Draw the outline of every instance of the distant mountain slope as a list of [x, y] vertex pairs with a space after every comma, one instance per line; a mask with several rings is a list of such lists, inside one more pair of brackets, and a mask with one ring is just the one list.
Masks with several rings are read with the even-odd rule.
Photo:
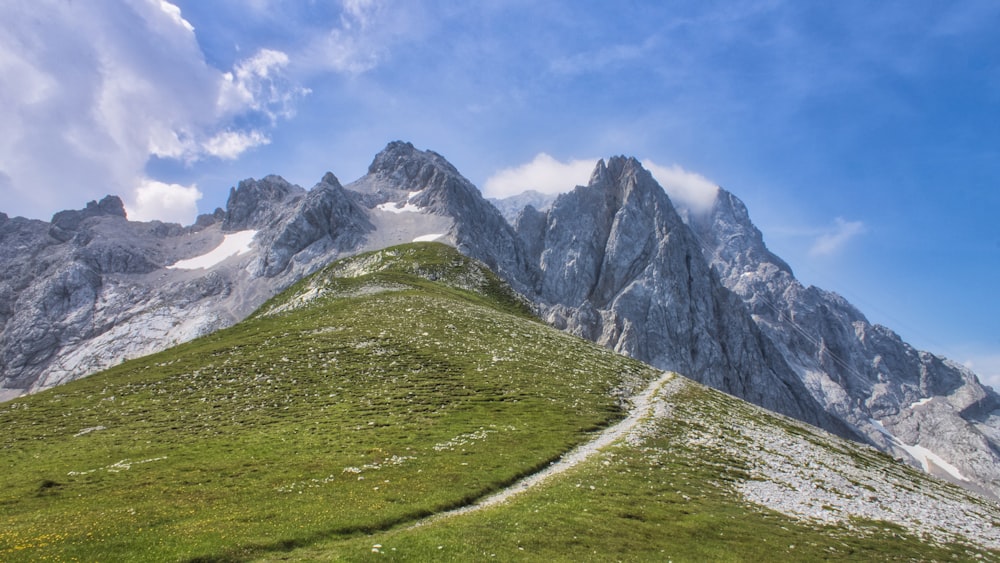
[[[0, 308], [7, 313], [0, 316], [0, 400], [57, 385], [131, 358], [148, 354], [237, 322], [281, 289], [347, 251], [355, 252], [373, 228], [365, 211], [349, 197], [332, 174], [328, 174], [309, 192], [276, 176], [242, 181], [230, 194], [227, 210], [201, 216], [194, 226], [127, 221], [121, 199], [111, 196], [80, 211], [65, 211], [55, 214], [51, 223], [4, 217], [0, 224]], [[208, 256], [230, 236], [239, 234], [251, 242], [247, 247], [205, 263], [191, 259]]]
[[[573, 469], [495, 508], [428, 523], [429, 518], [501, 490], [546, 467], [626, 414], [632, 397], [662, 372], [544, 325], [528, 313], [527, 304], [485, 266], [442, 244], [418, 243], [345, 258], [292, 286], [235, 326], [65, 385], [0, 405], [0, 464], [0, 557], [6, 561], [67, 560], [143, 560], [352, 559], [394, 553], [400, 558], [466, 560], [494, 555], [554, 558], [657, 557], [668, 550], [680, 558], [716, 558], [727, 552], [765, 560], [783, 552], [807, 558], [829, 553], [862, 559], [888, 554], [913, 558], [996, 557], [998, 509], [860, 446], [781, 418], [673, 376], [630, 433]], [[769, 511], [758, 493], [764, 485], [787, 486], [787, 474], [804, 472], [809, 482], [824, 482], [826, 523], [796, 519], [795, 505], [775, 506], [794, 516]], [[948, 515], [929, 528], [914, 510]], [[801, 467], [802, 457], [824, 465]]]
[[888, 328], [870, 324], [865, 316], [839, 295], [799, 283], [788, 266], [768, 250], [741, 200], [721, 188], [714, 205], [708, 213], [689, 213], [689, 221], [703, 248], [706, 257], [724, 285], [743, 299], [757, 323], [825, 409], [846, 420], [884, 450], [914, 462], [942, 478], [988, 490], [995, 498], [1000, 496], [1000, 397], [990, 388], [982, 385], [969, 369], [929, 353], [913, 349]]

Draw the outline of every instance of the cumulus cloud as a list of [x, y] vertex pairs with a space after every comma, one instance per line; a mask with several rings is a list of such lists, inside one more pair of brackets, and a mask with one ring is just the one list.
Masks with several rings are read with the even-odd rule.
[[204, 143], [204, 148], [207, 153], [218, 158], [231, 160], [239, 157], [242, 153], [251, 148], [270, 143], [270, 139], [258, 130], [248, 132], [230, 131], [224, 131], [213, 137]]
[[483, 187], [483, 192], [486, 197], [503, 198], [522, 193], [528, 190], [533, 190], [547, 194], [555, 194], [569, 191], [578, 185], [586, 185], [598, 159], [571, 160], [567, 162], [561, 162], [544, 153], [539, 153], [531, 162], [518, 166], [501, 170], [486, 180]]
[[193, 223], [197, 216], [197, 201], [201, 199], [203, 194], [195, 185], [187, 186], [176, 184], [169, 184], [145, 178], [134, 191], [132, 200], [127, 206], [127, 215], [130, 220], [141, 221], [159, 220], [187, 225]]
[[710, 211], [715, 202], [718, 192], [718, 186], [700, 174], [688, 171], [676, 164], [669, 167], [659, 165], [650, 160], [644, 160], [643, 165], [664, 189], [675, 205], [682, 206], [695, 213], [702, 213]]
[[111, 193], [127, 195], [147, 177], [145, 167], [152, 156], [190, 163], [205, 158], [236, 158], [241, 152], [268, 142], [263, 128], [293, 113], [295, 100], [308, 92], [287, 78], [288, 55], [266, 48], [236, 62], [229, 71], [208, 65], [191, 25], [177, 6], [165, 0], [114, 0], [92, 3], [45, 0], [9, 0], [0, 4], [0, 73], [0, 122], [5, 126], [0, 141], [0, 172], [7, 178], [3, 212], [43, 218], [60, 209], [80, 207], [81, 203]]
[[175, 23], [185, 28], [189, 31], [194, 32], [194, 27], [187, 20], [183, 18], [180, 8], [173, 4], [164, 0], [159, 0], [159, 8], [164, 11]]
[[820, 235], [814, 242], [808, 252], [810, 256], [816, 257], [823, 256], [827, 256], [837, 252], [846, 245], [849, 241], [866, 232], [866, 228], [862, 221], [848, 221], [839, 217], [835, 219], [835, 224], [832, 229]]

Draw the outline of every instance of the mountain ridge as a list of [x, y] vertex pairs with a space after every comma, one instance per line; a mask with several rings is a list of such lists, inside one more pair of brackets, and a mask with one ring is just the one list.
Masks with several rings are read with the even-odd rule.
[[[329, 172], [309, 191], [274, 176], [244, 180], [231, 190], [227, 209], [201, 216], [193, 226], [127, 222], [111, 198], [66, 215], [66, 240], [52, 236], [50, 223], [9, 218], [0, 222], [6, 271], [0, 278], [0, 363], [1, 399], [49, 387], [139, 355], [143, 355], [235, 323], [276, 293], [338, 258], [414, 240], [440, 240], [485, 263], [532, 302], [546, 322], [662, 368], [687, 373], [705, 383], [834, 432], [873, 443], [948, 479], [940, 464], [916, 449], [934, 421], [949, 420], [948, 430], [965, 436], [946, 457], [973, 459], [960, 467], [985, 491], [1000, 491], [991, 468], [999, 426], [992, 395], [962, 371], [952, 401], [933, 401], [905, 409], [954, 374], [928, 379], [924, 390], [907, 383], [894, 388], [867, 383], [839, 388], [807, 376], [807, 366], [836, 366], [839, 350], [814, 347], [795, 330], [768, 320], [768, 292], [747, 290], [752, 282], [809, 294], [810, 288], [795, 289], [790, 267], [768, 251], [742, 203], [721, 189], [712, 215], [681, 212], [637, 160], [618, 156], [598, 163], [588, 185], [559, 196], [545, 211], [527, 207], [511, 224], [442, 155], [393, 141], [373, 159], [366, 175], [344, 186]], [[839, 336], [822, 342], [869, 346], [886, 346], [894, 337], [873, 326], [854, 335], [858, 312], [840, 299], [818, 294], [824, 309], [796, 311], [793, 299], [788, 309]], [[235, 232], [253, 236], [249, 248], [201, 271], [167, 268], [217, 247], [220, 240]], [[860, 388], [876, 406], [894, 393], [900, 396], [889, 410], [846, 409]], [[906, 369], [930, 370], [941, 362], [918, 359]], [[940, 414], [957, 406], [968, 418]], [[829, 401], [823, 392], [839, 393], [844, 401]], [[865, 411], [886, 419], [865, 420]], [[860, 354], [870, 366], [875, 356]], [[895, 357], [882, 352], [882, 364]]]

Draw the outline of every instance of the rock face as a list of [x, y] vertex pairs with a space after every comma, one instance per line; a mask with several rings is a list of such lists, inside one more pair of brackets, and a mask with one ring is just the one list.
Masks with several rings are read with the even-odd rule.
[[365, 176], [343, 187], [331, 172], [308, 191], [277, 176], [244, 180], [231, 190], [226, 209], [200, 216], [193, 226], [128, 221], [120, 199], [111, 195], [80, 210], [58, 212], [49, 223], [0, 214], [0, 401], [79, 378], [129, 358], [157, 351], [239, 321], [280, 290], [338, 257], [415, 240], [440, 240], [485, 263], [527, 298], [547, 322], [661, 368], [673, 370], [765, 407], [849, 437], [868, 442], [946, 478], [1000, 497], [1000, 397], [960, 365], [911, 348], [889, 329], [868, 323], [863, 315], [838, 295], [799, 284], [788, 265], [768, 251], [741, 201], [721, 188], [710, 211], [678, 208], [637, 160], [618, 156], [598, 163], [588, 184], [552, 200], [534, 198], [515, 215], [516, 201], [504, 203], [509, 221], [441, 155], [394, 141], [375, 157]]
[[673, 370], [770, 409], [851, 437], [851, 430], [821, 409], [786, 363], [757, 328], [737, 298], [721, 286], [703, 258], [698, 243], [675, 210], [665, 192], [635, 159], [619, 157], [598, 163], [589, 183], [559, 197], [545, 214], [528, 207], [517, 222], [520, 235], [542, 274], [536, 298], [547, 322], [663, 369]]
[[826, 410], [849, 423], [884, 450], [915, 463], [941, 477], [990, 491], [996, 497], [1000, 489], [1000, 396], [980, 383], [973, 372], [952, 362], [912, 348], [886, 327], [870, 324], [865, 316], [839, 295], [799, 283], [788, 266], [768, 250], [741, 200], [721, 188], [710, 212], [689, 214], [689, 223], [701, 243], [704, 255], [724, 285], [741, 298], [760, 328]]
[[[0, 401], [50, 387], [108, 367], [129, 358], [151, 353], [231, 324], [245, 317], [271, 295], [346, 251], [353, 251], [372, 227], [365, 212], [347, 193], [331, 173], [309, 192], [276, 176], [245, 180], [232, 190], [226, 210], [203, 216], [191, 227], [155, 222], [128, 222], [120, 199], [110, 196], [81, 210], [57, 212], [50, 223], [17, 218], [0, 221], [0, 359]], [[234, 232], [256, 233], [248, 253], [214, 262], [207, 268], [172, 268], [178, 261], [207, 254]]]

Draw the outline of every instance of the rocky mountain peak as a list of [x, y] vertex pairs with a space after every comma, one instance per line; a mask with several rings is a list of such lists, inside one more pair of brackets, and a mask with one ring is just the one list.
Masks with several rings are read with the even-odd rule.
[[226, 214], [222, 227], [224, 231], [238, 231], [265, 226], [277, 215], [276, 207], [295, 197], [305, 193], [304, 189], [290, 183], [282, 177], [275, 175], [269, 175], [260, 180], [251, 178], [240, 181], [237, 187], [231, 189], [226, 208]]
[[54, 238], [63, 242], [72, 238], [84, 220], [95, 217], [105, 216], [127, 218], [123, 202], [118, 196], [109, 195], [98, 201], [89, 201], [83, 210], [66, 210], [58, 212], [53, 215], [49, 234]]
[[600, 159], [592, 173], [587, 189], [595, 189], [603, 192], [608, 208], [615, 210], [627, 205], [654, 205], [661, 205], [672, 210], [673, 206], [668, 203], [669, 199], [649, 171], [645, 169], [639, 161], [633, 157], [615, 156], [606, 161]]
[[338, 179], [333, 173], [329, 171], [325, 173], [317, 187], [324, 185], [333, 186], [338, 187], [338, 188], [342, 187]]
[[707, 213], [689, 214], [686, 221], [705, 249], [711, 249], [705, 254], [710, 264], [724, 280], [731, 278], [733, 283], [738, 283], [738, 278], [746, 274], [752, 274], [762, 266], [793, 276], [792, 269], [786, 262], [771, 252], [765, 245], [762, 233], [752, 222], [745, 204], [733, 194], [719, 187], [713, 206]]
[[357, 194], [358, 199], [369, 209], [388, 203], [403, 204], [424, 214], [434, 215], [451, 219], [452, 223], [448, 230], [458, 249], [467, 255], [483, 261], [523, 293], [535, 284], [537, 274], [527, 262], [521, 241], [511, 226], [496, 208], [486, 200], [478, 189], [441, 155], [433, 151], [416, 149], [412, 144], [394, 141], [375, 157], [366, 176], [348, 185], [346, 189]]
[[413, 185], [426, 183], [435, 170], [440, 170], [453, 175], [460, 175], [456, 168], [438, 153], [429, 150], [423, 151], [415, 148], [410, 142], [392, 141], [381, 152], [376, 155], [368, 169], [368, 174], [387, 179], [391, 178], [405, 185]]
[[980, 384], [973, 374], [961, 366], [928, 353], [915, 350], [891, 330], [870, 323], [861, 312], [838, 294], [799, 283], [786, 263], [768, 250], [759, 231], [751, 221], [745, 205], [734, 195], [720, 188], [711, 213], [689, 215], [688, 222], [700, 242], [705, 257], [724, 285], [742, 300], [756, 323], [826, 411], [838, 416], [885, 450], [922, 465], [928, 472], [988, 491], [996, 497], [1000, 491], [1000, 437], [996, 429], [1000, 422], [1000, 396]]

